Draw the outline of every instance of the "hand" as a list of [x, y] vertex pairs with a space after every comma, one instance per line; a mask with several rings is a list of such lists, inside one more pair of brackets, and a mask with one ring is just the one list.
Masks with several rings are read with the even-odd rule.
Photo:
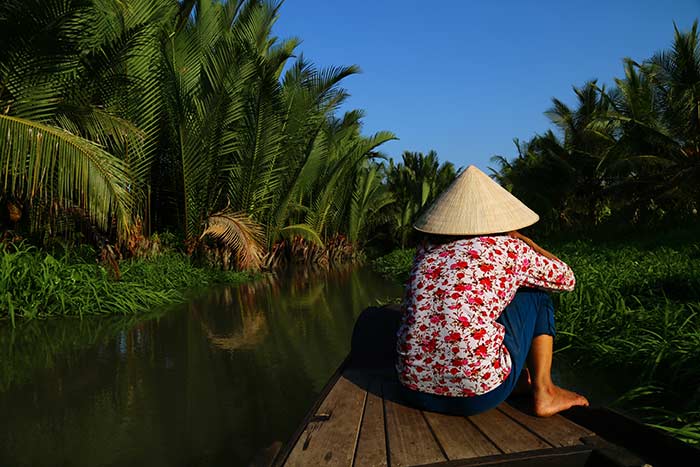
[[529, 245], [534, 248], [535, 244], [536, 245], [534, 241], [520, 233], [520, 232], [516, 230], [514, 231], [508, 232], [508, 235], [513, 238], [519, 239], [523, 241]]
[[512, 237], [513, 238], [524, 239], [525, 237], [519, 231], [516, 230], [508, 232], [508, 236]]

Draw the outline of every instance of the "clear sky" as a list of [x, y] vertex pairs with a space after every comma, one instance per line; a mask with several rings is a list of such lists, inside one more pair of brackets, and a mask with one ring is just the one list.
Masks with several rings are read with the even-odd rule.
[[366, 110], [364, 133], [390, 129], [400, 139], [383, 146], [383, 152], [397, 160], [405, 150], [426, 152], [435, 148], [441, 160], [450, 160], [458, 166], [474, 164], [484, 170], [490, 165], [489, 159], [494, 153], [514, 157], [513, 138], [528, 139], [550, 127], [544, 111], [548, 109], [553, 96], [573, 104], [572, 85], [581, 85], [588, 79], [598, 78], [601, 83], [613, 84], [613, 78], [622, 76], [622, 58], [627, 57], [642, 61], [672, 43], [674, 22], [685, 31], [700, 14], [700, 0], [521, 1], [509, 0], [447, 0], [439, 1], [387, 0], [285, 0], [274, 33], [282, 38], [296, 36], [303, 40], [299, 50], [318, 66], [358, 64], [364, 73], [346, 79], [344, 85], [352, 95], [344, 109], [359, 108]]

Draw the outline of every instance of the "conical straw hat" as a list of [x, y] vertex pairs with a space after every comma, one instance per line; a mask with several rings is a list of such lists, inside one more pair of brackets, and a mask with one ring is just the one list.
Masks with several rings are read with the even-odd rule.
[[414, 224], [415, 229], [428, 233], [450, 235], [474, 235], [506, 232], [519, 229], [533, 224], [539, 220], [539, 216], [483, 172], [471, 164], [439, 197]]

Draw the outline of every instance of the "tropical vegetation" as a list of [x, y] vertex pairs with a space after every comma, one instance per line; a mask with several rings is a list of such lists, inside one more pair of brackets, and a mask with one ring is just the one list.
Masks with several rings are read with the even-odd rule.
[[240, 280], [250, 274], [225, 278], [207, 267], [229, 270], [275, 269], [295, 262], [315, 267], [362, 259], [366, 248], [382, 249], [409, 242], [412, 218], [456, 176], [452, 163], [439, 164], [437, 155], [406, 152], [398, 165], [378, 151], [382, 144], [396, 137], [390, 132], [362, 135], [362, 110], [338, 111], [350, 94], [341, 86], [344, 79], [360, 71], [356, 65], [318, 69], [298, 51], [298, 38], [280, 40], [271, 34], [282, 3], [257, 0], [124, 0], [11, 0], [0, 4], [0, 199], [0, 260], [4, 294], [0, 300], [1, 317], [12, 320], [47, 316], [137, 312], [156, 305], [181, 300], [187, 286]]
[[387, 168], [386, 184], [389, 192], [395, 197], [396, 201], [391, 213], [392, 221], [393, 240], [404, 249], [411, 239], [415, 239], [415, 233], [412, 227], [414, 219], [456, 178], [457, 171], [451, 162], [440, 163], [436, 151], [431, 151], [427, 154], [405, 151], [402, 155], [402, 162], [396, 163], [391, 159]]
[[0, 200], [8, 208], [2, 219], [3, 228], [28, 233], [40, 244], [57, 237], [91, 243], [118, 261], [123, 255], [137, 255], [150, 233], [167, 229], [180, 233], [189, 254], [214, 256], [224, 268], [255, 269], [294, 260], [292, 253], [307, 253], [320, 262], [353, 256], [357, 245], [365, 241], [376, 205], [379, 172], [371, 167], [379, 146], [396, 137], [388, 131], [366, 136], [361, 133], [362, 110], [335, 115], [349, 94], [340, 85], [345, 78], [360, 71], [356, 65], [319, 69], [298, 52], [298, 38], [280, 40], [271, 34], [282, 2], [194, 0], [9, 0], [0, 4], [0, 183]]
[[624, 60], [624, 77], [615, 79], [615, 85], [609, 88], [594, 80], [574, 89], [576, 99], [573, 107], [554, 97], [551, 109], [546, 112], [555, 128], [525, 141], [515, 140], [517, 156], [510, 160], [503, 156], [494, 156], [493, 176], [538, 213], [542, 219], [537, 228], [542, 233], [581, 231], [632, 224], [637, 228], [686, 222], [687, 218], [697, 219], [700, 199], [700, 39], [697, 19], [689, 31], [675, 30], [673, 45], [641, 63], [628, 58]]
[[[299, 38], [279, 39], [272, 33], [282, 2], [257, 0], [7, 0], [0, 4], [0, 317], [11, 320], [59, 315], [128, 314], [183, 300], [187, 289], [218, 283], [237, 283], [252, 276], [226, 271], [271, 269], [294, 263], [325, 265], [363, 258], [364, 253], [399, 249], [373, 263], [379, 269], [400, 279], [406, 276], [414, 251], [413, 221], [460, 172], [452, 163], [440, 162], [436, 153], [404, 152], [399, 163], [380, 153], [382, 145], [396, 137], [390, 132], [362, 134], [362, 110], [340, 111], [349, 94], [342, 83], [360, 70], [356, 65], [319, 68], [298, 52]], [[550, 248], [573, 266], [579, 282], [575, 292], [558, 296], [559, 345], [563, 355], [602, 367], [613, 364], [635, 376], [621, 404], [645, 409], [646, 420], [689, 441], [700, 441], [700, 402], [697, 390], [700, 337], [700, 274], [696, 224], [700, 199], [700, 37], [697, 20], [688, 31], [675, 30], [672, 46], [643, 61], [624, 59], [624, 75], [608, 87], [594, 79], [574, 88], [574, 105], [555, 98], [547, 114], [555, 128], [525, 141], [515, 140], [516, 157], [494, 156], [493, 177], [542, 216], [532, 230], [549, 236]], [[591, 235], [636, 231], [657, 232], [675, 225], [686, 229], [684, 236], [666, 236], [655, 245], [619, 236], [617, 241], [591, 243]], [[88, 340], [92, 343], [115, 331], [107, 326]], [[557, 242], [551, 238], [573, 235], [584, 240]], [[196, 267], [202, 264], [215, 265], [225, 271]]]
[[198, 267], [185, 255], [166, 247], [161, 251], [148, 258], [131, 258], [120, 261], [117, 270], [95, 262], [96, 251], [92, 247], [84, 245], [79, 248], [57, 249], [51, 252], [39, 250], [23, 241], [17, 244], [0, 245], [0, 308], [4, 311], [14, 327], [19, 319], [45, 318], [54, 316], [77, 317], [111, 314], [122, 315], [142, 314], [161, 309], [165, 305], [183, 302], [195, 292], [217, 284], [237, 284], [255, 278], [250, 273]]

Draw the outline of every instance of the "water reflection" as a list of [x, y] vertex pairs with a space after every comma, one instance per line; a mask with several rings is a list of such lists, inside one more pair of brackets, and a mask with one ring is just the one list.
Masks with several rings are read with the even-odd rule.
[[304, 271], [233, 288], [211, 289], [207, 294], [171, 311], [157, 313], [147, 320], [119, 319], [60, 320], [30, 323], [14, 331], [8, 328], [0, 329], [0, 411], [3, 429], [0, 433], [0, 465], [24, 466], [59, 465], [73, 466], [120, 465], [246, 465], [254, 455], [290, 435], [331, 373], [346, 354], [354, 320], [364, 307], [398, 297], [401, 288], [366, 269], [346, 269], [329, 273]]

